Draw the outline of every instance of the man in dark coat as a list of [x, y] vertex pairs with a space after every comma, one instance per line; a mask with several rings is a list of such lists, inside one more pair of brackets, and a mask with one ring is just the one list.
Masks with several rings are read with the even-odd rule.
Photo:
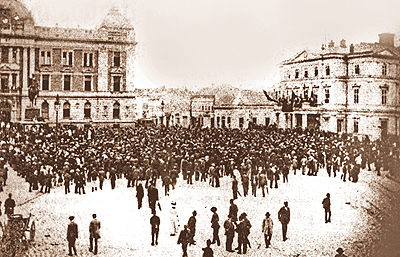
[[285, 200], [284, 205], [279, 211], [278, 214], [278, 218], [282, 225], [283, 241], [286, 241], [287, 239], [287, 226], [290, 221], [290, 210], [288, 206], [288, 202], [286, 201]]
[[72, 256], [72, 250], [74, 251], [74, 255], [77, 255], [76, 250], [75, 244], [76, 240], [78, 237], [78, 225], [72, 220], [74, 220], [74, 216], [70, 216], [69, 218], [70, 222], [68, 225], [67, 230], [67, 236], [69, 252], [68, 256]]
[[155, 186], [151, 184], [148, 190], [148, 195], [149, 207], [151, 208], [152, 212], [155, 212], [155, 207], [158, 200], [159, 200], [158, 195], [158, 189], [154, 187]]
[[144, 196], [144, 191], [143, 187], [141, 183], [138, 183], [137, 187], [136, 188], [136, 195], [138, 203], [138, 209], [141, 209], [142, 205], [142, 201]]
[[331, 222], [331, 210], [330, 208], [331, 204], [330, 199], [330, 195], [331, 194], [327, 193], [326, 198], [324, 198], [322, 202], [325, 213], [325, 223]]
[[239, 217], [240, 222], [238, 225], [236, 229], [236, 231], [238, 234], [238, 254], [246, 254], [247, 250], [247, 246], [250, 245], [249, 242], [248, 237], [250, 233], [250, 230], [251, 226], [250, 222], [247, 218], [247, 214], [246, 213], [242, 213]]
[[230, 252], [234, 252], [233, 248], [232, 250], [232, 245], [235, 233], [235, 227], [233, 221], [232, 223], [232, 219], [229, 215], [228, 218], [224, 223], [224, 226], [226, 238], [226, 251]]
[[6, 215], [10, 215], [14, 214], [15, 202], [12, 198], [12, 194], [10, 192], [9, 194], [9, 198], [7, 198], [4, 205], [5, 205], [5, 213]]
[[196, 240], [195, 242], [194, 238], [196, 230], [196, 218], [197, 212], [193, 210], [192, 215], [189, 219], [188, 222], [189, 236], [189, 242], [191, 245], [195, 245], [196, 244]]
[[233, 197], [234, 201], [236, 199], [238, 199], [238, 182], [235, 175], [233, 175], [232, 187]]
[[206, 242], [207, 246], [208, 247], [202, 248], [203, 252], [203, 257], [213, 257], [214, 255], [213, 256], [213, 251], [210, 247], [211, 243], [212, 244], [210, 239], [209, 238]]
[[211, 210], [213, 213], [211, 221], [211, 227], [213, 230], [213, 237], [212, 244], [217, 243], [218, 246], [220, 246], [219, 230], [220, 227], [219, 222], [219, 217], [217, 213], [216, 214], [217, 209], [216, 207], [212, 207]]
[[181, 244], [183, 252], [183, 257], [187, 257], [187, 249], [189, 241], [189, 233], [187, 225], [184, 225], [184, 229], [180, 232], [180, 234], [178, 238], [177, 244]]
[[230, 217], [232, 221], [232, 222], [236, 223], [237, 222], [237, 218], [238, 208], [236, 204], [234, 203], [234, 199], [231, 199], [230, 202], [229, 212], [228, 217]]
[[97, 216], [98, 215], [94, 214], [92, 215], [93, 219], [90, 223], [89, 227], [89, 231], [90, 237], [89, 236], [90, 244], [89, 251], [92, 252], [93, 248], [93, 240], [94, 242], [94, 254], [97, 254], [98, 250], [98, 239], [100, 239], [100, 231], [101, 225], [100, 221], [96, 220]]
[[150, 220], [151, 227], [151, 231], [152, 241], [151, 245], [153, 246], [155, 245], [153, 244], [158, 245], [158, 237], [159, 233], [160, 219], [156, 214], [157, 213], [153, 212], [153, 215]]

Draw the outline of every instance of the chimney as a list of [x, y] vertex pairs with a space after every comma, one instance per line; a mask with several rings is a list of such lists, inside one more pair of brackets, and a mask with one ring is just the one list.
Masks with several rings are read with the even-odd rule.
[[383, 46], [392, 47], [394, 47], [394, 38], [395, 34], [389, 33], [382, 33], [380, 34], [379, 35], [379, 44]]
[[322, 43], [321, 50], [325, 50], [325, 45], [323, 44]]
[[350, 52], [350, 53], [354, 53], [354, 46], [352, 43], [350, 46], [350, 50], [349, 48]]
[[340, 42], [340, 47], [342, 48], [346, 48], [347, 47], [346, 44], [346, 40], [342, 39]]
[[331, 40], [328, 44], [329, 49], [330, 48], [333, 48], [334, 46], [335, 45], [333, 40]]

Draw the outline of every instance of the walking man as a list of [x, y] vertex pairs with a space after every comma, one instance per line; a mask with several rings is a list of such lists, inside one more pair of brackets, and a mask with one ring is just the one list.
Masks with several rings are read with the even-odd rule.
[[220, 228], [219, 221], [219, 217], [217, 213], [216, 214], [217, 209], [216, 207], [212, 207], [211, 210], [213, 213], [211, 221], [211, 226], [213, 230], [213, 237], [212, 244], [217, 243], [218, 246], [220, 246], [219, 229]]
[[279, 211], [278, 214], [278, 218], [282, 225], [283, 241], [286, 241], [287, 239], [287, 228], [288, 224], [290, 221], [290, 210], [288, 206], [288, 202], [286, 201], [285, 200], [284, 205]]
[[327, 193], [326, 198], [324, 198], [322, 202], [324, 210], [325, 210], [325, 223], [331, 222], [331, 212], [330, 205], [331, 207], [330, 197], [330, 193]]
[[189, 236], [189, 242], [191, 245], [195, 245], [196, 244], [196, 240], [195, 242], [194, 238], [196, 230], [196, 218], [197, 212], [193, 210], [192, 215], [189, 219], [188, 222]]
[[208, 240], [206, 241], [207, 247], [203, 248], [202, 247], [203, 253], [203, 257], [213, 257], [214, 255], [213, 256], [213, 251], [210, 246], [212, 244], [210, 239], [206, 239]]
[[176, 203], [174, 200], [171, 204], [170, 216], [171, 224], [171, 231], [170, 236], [174, 236], [178, 233], [179, 223], [179, 217], [176, 208]]
[[153, 212], [153, 215], [150, 220], [151, 227], [151, 231], [152, 241], [151, 245], [154, 246], [154, 238], [155, 240], [155, 244], [158, 245], [158, 238], [160, 222], [160, 218], [157, 216], [155, 212]]
[[12, 198], [12, 194], [10, 193], [9, 192], [9, 196], [6, 200], [4, 204], [5, 206], [5, 213], [7, 216], [10, 215], [14, 214], [15, 202]]
[[266, 248], [270, 248], [269, 247], [273, 232], [273, 222], [270, 216], [270, 213], [268, 212], [264, 215], [266, 216], [262, 223], [262, 231], [264, 235], [265, 240]]
[[178, 238], [177, 244], [181, 244], [183, 252], [183, 257], [187, 257], [187, 249], [189, 241], [189, 235], [188, 226], [186, 225], [184, 225], [184, 229], [180, 232], [180, 234]]
[[89, 251], [91, 252], [93, 251], [93, 240], [94, 242], [94, 252], [95, 256], [98, 252], [98, 239], [100, 239], [100, 229], [101, 225], [100, 221], [96, 220], [97, 216], [98, 215], [94, 214], [92, 215], [93, 219], [90, 223], [89, 227], [90, 239], [89, 237], [90, 243]]
[[77, 224], [72, 220], [74, 220], [74, 216], [70, 216], [69, 218], [70, 222], [68, 225], [67, 230], [67, 236], [69, 252], [68, 256], [72, 256], [72, 250], [74, 251], [74, 255], [77, 255], [75, 244], [76, 240], [78, 237], [78, 228]]
[[236, 204], [234, 203], [234, 199], [231, 199], [230, 202], [229, 213], [228, 217], [230, 217], [233, 223], [234, 221], [235, 225], [237, 221], [238, 208]]
[[136, 195], [138, 203], [138, 209], [141, 209], [142, 205], [142, 201], [144, 196], [144, 191], [143, 187], [141, 183], [138, 183], [137, 187], [136, 185]]

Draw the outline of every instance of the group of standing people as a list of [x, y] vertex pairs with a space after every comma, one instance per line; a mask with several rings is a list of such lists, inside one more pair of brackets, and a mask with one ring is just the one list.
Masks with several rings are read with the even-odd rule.
[[[101, 238], [100, 233], [101, 223], [97, 219], [97, 215], [93, 213], [92, 218], [93, 218], [89, 225], [89, 251], [96, 255], [98, 254], [98, 240]], [[67, 227], [68, 252], [68, 256], [77, 255], [76, 245], [76, 241], [78, 238], [79, 232], [77, 223], [74, 221], [75, 217], [74, 216], [70, 216], [69, 218], [70, 222]]]

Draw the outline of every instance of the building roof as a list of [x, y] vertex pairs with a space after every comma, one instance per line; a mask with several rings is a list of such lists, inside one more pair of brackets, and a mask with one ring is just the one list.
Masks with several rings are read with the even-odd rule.
[[128, 19], [123, 16], [116, 7], [113, 7], [109, 12], [104, 19], [101, 24], [100, 29], [114, 29], [118, 30], [123, 29], [133, 29], [133, 27], [128, 20]]
[[27, 9], [25, 5], [20, 2], [16, 0], [0, 0], [0, 8], [1, 10], [5, 10], [9, 9], [11, 12], [12, 17], [16, 20], [23, 20], [26, 22], [30, 22], [33, 26], [34, 21], [30, 11]]

